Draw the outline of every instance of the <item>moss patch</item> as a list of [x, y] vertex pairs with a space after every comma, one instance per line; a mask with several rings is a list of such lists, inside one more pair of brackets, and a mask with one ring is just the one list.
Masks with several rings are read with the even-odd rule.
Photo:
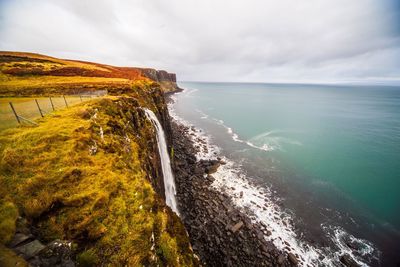
[[5, 267], [16, 267], [14, 266], [23, 267], [28, 267], [28, 265], [26, 261], [20, 257], [16, 255], [13, 251], [0, 244], [0, 266]]

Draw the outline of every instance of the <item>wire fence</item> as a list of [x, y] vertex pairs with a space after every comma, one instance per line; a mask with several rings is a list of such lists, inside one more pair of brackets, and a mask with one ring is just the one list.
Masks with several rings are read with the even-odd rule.
[[38, 118], [43, 117], [54, 111], [69, 107], [74, 105], [91, 99], [97, 97], [103, 96], [108, 93], [105, 91], [97, 92], [93, 93], [91, 92], [77, 95], [73, 95], [53, 97], [38, 97], [34, 98], [30, 97], [16, 98], [18, 97], [4, 98], [0, 98], [0, 131], [9, 128], [18, 126], [20, 124], [28, 124], [33, 125], [37, 124], [34, 120]]

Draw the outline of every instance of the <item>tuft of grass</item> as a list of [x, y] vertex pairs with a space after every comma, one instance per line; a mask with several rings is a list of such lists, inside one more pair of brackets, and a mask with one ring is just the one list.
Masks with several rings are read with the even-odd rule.
[[16, 228], [16, 221], [18, 217], [18, 210], [17, 208], [12, 202], [8, 201], [1, 201], [0, 199], [0, 244], [4, 245], [11, 241], [14, 235]]
[[0, 244], [0, 266], [5, 267], [13, 267], [17, 266], [20, 267], [27, 267], [29, 266], [27, 262], [22, 258], [18, 256], [11, 250], [4, 246], [5, 245]]
[[94, 251], [90, 249], [81, 253], [77, 256], [77, 260], [78, 266], [83, 267], [87, 267], [96, 266], [97, 263], [98, 265], [98, 259]]

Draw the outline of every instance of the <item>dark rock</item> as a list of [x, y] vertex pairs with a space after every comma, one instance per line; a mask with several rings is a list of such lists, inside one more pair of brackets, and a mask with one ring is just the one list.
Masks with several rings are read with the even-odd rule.
[[27, 235], [20, 233], [16, 233], [13, 239], [10, 243], [9, 246], [12, 247], [12, 248], [17, 246], [20, 245], [25, 242], [26, 244], [28, 241], [32, 241], [34, 239], [33, 235], [29, 234]]
[[340, 257], [340, 261], [347, 267], [359, 267], [359, 265], [349, 256], [351, 255], [345, 254]]
[[292, 253], [288, 253], [288, 257], [289, 261], [293, 264], [291, 265], [297, 266], [298, 264], [298, 260], [294, 254]]
[[197, 174], [203, 174], [204, 173], [204, 169], [200, 167], [196, 166], [195, 170], [194, 168], [194, 173]]
[[218, 169], [220, 165], [220, 163], [218, 162], [214, 162], [212, 165], [207, 167], [206, 169], [206, 173], [209, 174], [215, 173]]
[[40, 241], [36, 240], [21, 246], [15, 248], [15, 251], [20, 254], [21, 254], [22, 257], [27, 260], [30, 259], [38, 254], [41, 250], [45, 248], [45, 247]]
[[50, 243], [42, 250], [40, 251], [35, 260], [30, 262], [31, 264], [35, 266], [35, 262], [38, 266], [47, 267], [55, 266], [64, 267], [74, 267], [75, 265], [71, 257], [72, 257], [71, 243], [66, 241], [55, 240]]
[[215, 179], [212, 175], [208, 175], [207, 178], [211, 183], [215, 181]]

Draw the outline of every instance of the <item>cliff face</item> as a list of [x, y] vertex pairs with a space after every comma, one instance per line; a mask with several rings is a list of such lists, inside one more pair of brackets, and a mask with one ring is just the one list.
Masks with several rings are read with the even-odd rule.
[[147, 68], [148, 69], [143, 69], [142, 71], [144, 75], [145, 76], [153, 80], [158, 82], [167, 81], [172, 82], [176, 82], [176, 75], [172, 73], [169, 73], [163, 70], [158, 70]]
[[172, 73], [169, 73], [163, 70], [147, 69], [143, 69], [141, 70], [144, 76], [147, 77], [152, 80], [157, 82], [161, 85], [161, 89], [165, 92], [171, 92], [180, 91], [181, 89], [177, 86], [176, 79], [176, 74]]
[[[27, 236], [32, 232], [36, 240], [48, 248], [55, 239], [68, 243], [70, 248], [69, 259], [83, 266], [190, 266], [197, 265], [186, 231], [180, 219], [165, 205], [162, 173], [154, 127], [146, 117], [143, 108], [151, 109], [158, 116], [170, 142], [171, 132], [167, 107], [160, 84], [138, 72], [138, 78], [125, 81], [103, 81], [99, 83], [90, 79], [86, 81], [79, 80], [77, 76], [66, 76], [69, 80], [64, 83], [45, 83], [55, 76], [34, 74], [35, 79], [42, 79], [46, 85], [36, 88], [28, 86], [32, 76], [6, 74], [2, 76], [22, 84], [22, 88], [5, 90], [9, 84], [4, 79], [0, 84], [5, 96], [24, 95], [63, 94], [74, 88], [81, 90], [107, 88], [108, 96], [79, 104], [46, 116], [38, 121], [37, 127], [25, 126], [0, 132], [0, 266], [14, 262], [10, 248], [15, 249], [24, 244], [16, 245], [16, 237]], [[32, 64], [46, 72], [56, 59], [34, 58], [30, 59], [3, 58], [2, 70], [9, 70], [13, 66], [21, 69], [32, 68]], [[175, 79], [173, 74], [155, 72], [154, 79], [171, 82]], [[42, 260], [49, 254], [47, 249], [39, 251], [32, 259]], [[88, 71], [101, 71], [99, 65], [91, 66], [84, 65]], [[56, 68], [63, 68], [68, 62], [59, 62]], [[26, 226], [21, 227], [20, 218], [26, 220]], [[121, 67], [121, 72], [134, 73]], [[73, 62], [79, 66], [87, 63]]]

